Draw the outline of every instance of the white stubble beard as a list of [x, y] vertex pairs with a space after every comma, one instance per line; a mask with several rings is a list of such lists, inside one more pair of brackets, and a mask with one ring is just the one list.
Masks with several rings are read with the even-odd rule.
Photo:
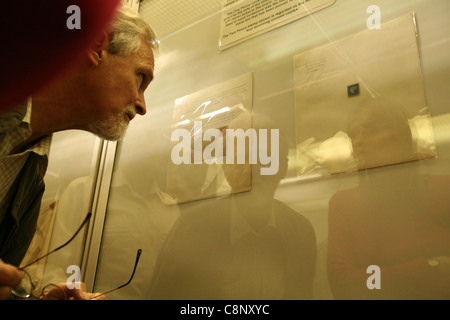
[[89, 131], [93, 133], [99, 137], [106, 140], [112, 141], [116, 141], [121, 139], [124, 137], [129, 124], [126, 119], [127, 115], [126, 114], [130, 114], [135, 115], [136, 113], [134, 105], [128, 105], [126, 108], [116, 115], [112, 115], [105, 119], [92, 124], [89, 127]]

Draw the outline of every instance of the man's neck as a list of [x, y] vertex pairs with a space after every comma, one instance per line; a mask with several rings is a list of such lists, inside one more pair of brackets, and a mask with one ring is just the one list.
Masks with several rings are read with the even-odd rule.
[[64, 99], [58, 95], [56, 91], [52, 94], [36, 95], [32, 97], [32, 102], [30, 124], [32, 132], [29, 138], [13, 148], [10, 154], [14, 154], [22, 152], [30, 145], [42, 138], [42, 137], [47, 136], [56, 132], [70, 129], [72, 125], [72, 121], [69, 121], [71, 117], [68, 112], [71, 110], [70, 105], [64, 104]]
[[83, 122], [81, 118], [83, 114], [82, 107], [87, 106], [87, 101], [84, 100], [86, 91], [86, 71], [84, 71], [87, 67], [83, 64], [79, 64], [75, 70], [69, 72], [56, 83], [48, 87], [33, 95], [32, 100], [31, 127], [33, 131], [32, 139], [35, 140], [50, 134], [61, 131], [73, 129], [82, 129]]

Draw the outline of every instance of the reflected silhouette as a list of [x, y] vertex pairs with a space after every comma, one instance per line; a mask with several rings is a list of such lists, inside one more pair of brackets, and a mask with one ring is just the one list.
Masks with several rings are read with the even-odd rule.
[[122, 279], [129, 277], [130, 270], [133, 266], [129, 264], [135, 259], [137, 249], [142, 249], [142, 255], [132, 282], [129, 286], [109, 294], [108, 299], [144, 299], [150, 280], [150, 274], [157, 258], [157, 253], [161, 248], [168, 233], [178, 217], [179, 211], [176, 206], [166, 206], [159, 185], [161, 180], [158, 174], [158, 165], [165, 162], [165, 156], [163, 152], [166, 147], [161, 128], [157, 123], [145, 122], [145, 128], [135, 128], [136, 134], [125, 137], [124, 142], [119, 145], [118, 155], [110, 190], [110, 194], [104, 227], [102, 231], [102, 240], [95, 284], [96, 291], [102, 292], [121, 284]]
[[[333, 294], [338, 299], [450, 299], [450, 201], [446, 191], [450, 186], [450, 179], [446, 176], [433, 176], [422, 173], [425, 163], [408, 161], [422, 158], [416, 153], [407, 120], [402, 113], [383, 101], [376, 99], [369, 105], [361, 108], [350, 123], [349, 135], [353, 144], [353, 151], [361, 170], [358, 174], [360, 184], [354, 188], [340, 191], [333, 195], [329, 202], [328, 277]], [[366, 282], [371, 275], [366, 269], [373, 264], [380, 267], [380, 289], [369, 289]], [[381, 167], [377, 166], [405, 162], [400, 165]], [[364, 170], [372, 167], [379, 167], [371, 170]]]
[[350, 116], [349, 120], [348, 135], [352, 141], [353, 153], [357, 161], [357, 165], [359, 170], [406, 162], [420, 159], [425, 157], [425, 155], [418, 154], [415, 150], [410, 127], [408, 123], [408, 117], [401, 109], [390, 104], [387, 100], [378, 98], [369, 101], [362, 105]]
[[[248, 179], [243, 178], [251, 171], [252, 177], [251, 192], [232, 193], [226, 197], [205, 200], [180, 206], [181, 215], [171, 231], [162, 250], [157, 263], [148, 297], [152, 299], [305, 299], [311, 299], [316, 257], [316, 243], [314, 230], [307, 219], [273, 197], [281, 178], [286, 174], [288, 149], [287, 141], [282, 137], [280, 144], [280, 165], [277, 175], [260, 176], [260, 164], [223, 164], [223, 172], [232, 190], [242, 191]], [[278, 129], [271, 121], [261, 115], [253, 115], [253, 129]], [[237, 128], [248, 129], [241, 123], [246, 123], [251, 116], [247, 113], [241, 115], [230, 123], [229, 128]]]

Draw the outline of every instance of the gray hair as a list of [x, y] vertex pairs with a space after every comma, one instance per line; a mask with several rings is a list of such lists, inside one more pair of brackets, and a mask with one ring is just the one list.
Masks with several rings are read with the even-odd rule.
[[109, 29], [109, 43], [108, 52], [112, 54], [120, 55], [124, 56], [133, 54], [138, 51], [141, 45], [142, 41], [146, 42], [153, 49], [157, 50], [159, 46], [159, 42], [157, 39], [155, 34], [147, 22], [137, 13], [130, 8], [123, 6], [119, 8], [118, 7], [115, 18], [111, 23]]

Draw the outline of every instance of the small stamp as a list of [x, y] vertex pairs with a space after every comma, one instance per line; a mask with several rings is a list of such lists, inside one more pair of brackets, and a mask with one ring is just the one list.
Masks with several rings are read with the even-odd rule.
[[360, 90], [359, 83], [355, 83], [357, 84], [353, 84], [347, 87], [347, 91], [349, 99], [350, 98], [356, 96], [358, 96], [360, 94]]

